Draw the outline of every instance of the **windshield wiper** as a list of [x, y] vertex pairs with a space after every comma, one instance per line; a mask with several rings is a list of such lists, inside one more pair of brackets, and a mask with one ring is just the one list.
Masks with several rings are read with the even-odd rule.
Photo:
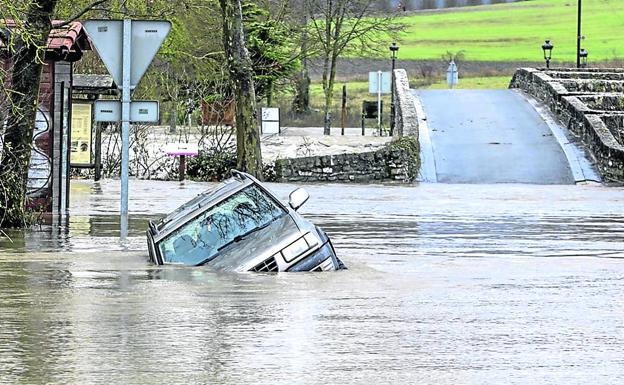
[[250, 230], [243, 234], [235, 236], [232, 240], [223, 245], [218, 248], [216, 253], [210, 257], [201, 262], [197, 266], [205, 264], [217, 256], [217, 254], [221, 251], [234, 243], [238, 243], [247, 237], [247, 236], [268, 226], [276, 220], [284, 216], [285, 212], [274, 218], [263, 225]]
[[225, 248], [234, 243], [238, 243], [244, 239], [249, 235], [264, 228], [265, 228], [273, 222], [271, 221], [270, 221], [265, 224], [248, 231], [246, 233], [239, 235], [235, 236], [231, 241], [225, 244], [217, 249], [218, 252]]

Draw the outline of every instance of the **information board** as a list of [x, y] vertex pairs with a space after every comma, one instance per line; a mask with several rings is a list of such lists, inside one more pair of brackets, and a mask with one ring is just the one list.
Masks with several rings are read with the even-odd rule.
[[72, 104], [71, 135], [71, 151], [70, 164], [75, 164], [88, 165], [92, 163], [92, 104], [88, 103], [80, 103], [74, 102]]

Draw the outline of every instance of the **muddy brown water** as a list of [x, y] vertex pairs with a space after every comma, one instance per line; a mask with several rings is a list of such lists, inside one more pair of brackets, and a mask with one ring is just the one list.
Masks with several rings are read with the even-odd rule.
[[[91, 182], [73, 182], [71, 213], [65, 225], [7, 234], [13, 239], [0, 241], [0, 383], [5, 384], [204, 384], [369, 384], [373, 383], [474, 384], [616, 384], [624, 382], [624, 205], [624, 189], [595, 186], [474, 185], [368, 186], [308, 186], [312, 199], [301, 209], [304, 215], [327, 230], [349, 270], [323, 274], [218, 274], [203, 268], [150, 266], [146, 261], [144, 231], [147, 220], [171, 210], [205, 188], [207, 184], [139, 181], [131, 181], [130, 236], [125, 242], [119, 242], [117, 207], [118, 181], [106, 181], [96, 186]], [[294, 185], [271, 185], [284, 199]]]

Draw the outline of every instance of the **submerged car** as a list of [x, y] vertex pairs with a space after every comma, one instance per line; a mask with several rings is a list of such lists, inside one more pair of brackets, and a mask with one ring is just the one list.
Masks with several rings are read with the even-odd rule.
[[310, 197], [302, 187], [291, 192], [288, 206], [283, 204], [255, 178], [248, 174], [233, 169], [232, 177], [216, 187], [199, 195], [157, 222], [150, 221], [147, 236], [150, 261], [159, 265], [168, 264], [205, 265], [217, 270], [247, 272], [269, 272], [330, 271], [345, 268], [337, 257], [333, 245], [325, 232], [308, 221], [296, 212]]

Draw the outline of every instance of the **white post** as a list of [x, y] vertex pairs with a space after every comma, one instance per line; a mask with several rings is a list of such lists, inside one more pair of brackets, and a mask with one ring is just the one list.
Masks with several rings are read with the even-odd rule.
[[381, 137], [381, 101], [382, 81], [382, 71], [378, 71], [378, 84], [377, 82], [378, 88], [378, 105], [377, 103], [378, 111], [378, 127], [380, 135]]
[[123, 26], [122, 72], [122, 91], [121, 100], [122, 104], [121, 123], [122, 134], [121, 191], [121, 202], [120, 206], [121, 224], [121, 238], [126, 239], [128, 232], [128, 190], [129, 168], [129, 139], [130, 117], [130, 105], [131, 91], [130, 87], [131, 77], [130, 73], [131, 69], [131, 19], [123, 19]]

